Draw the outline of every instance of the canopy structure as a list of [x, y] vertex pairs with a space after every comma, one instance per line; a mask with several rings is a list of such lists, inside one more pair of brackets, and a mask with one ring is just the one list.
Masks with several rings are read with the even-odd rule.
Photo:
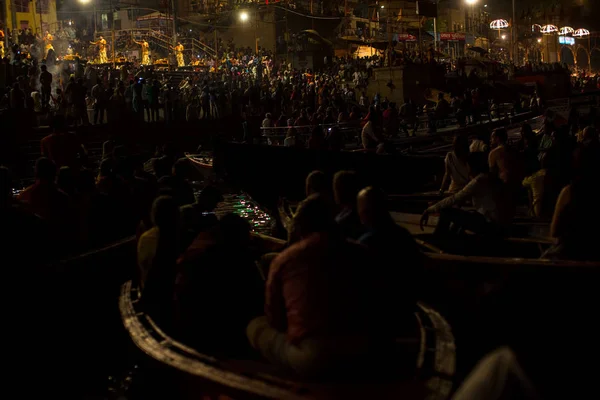
[[505, 29], [509, 27], [509, 22], [503, 19], [498, 19], [493, 21], [490, 24], [490, 29], [498, 30]]
[[574, 37], [580, 37], [589, 36], [590, 34], [589, 30], [581, 28], [576, 30], [575, 31], [573, 34]]
[[327, 39], [321, 36], [316, 30], [309, 29], [307, 30], [299, 31], [298, 36], [305, 36], [327, 46], [333, 47], [333, 43]]
[[574, 33], [574, 29], [572, 27], [566, 26], [565, 27], [561, 27], [558, 34], [562, 36]]
[[152, 13], [141, 16], [136, 19], [138, 21], [142, 21], [161, 20], [161, 19], [168, 20], [172, 20], [172, 16], [167, 16], [166, 14], [156, 11], [158, 12], [152, 12]]
[[559, 31], [558, 29], [559, 28], [554, 25], [549, 24], [547, 25], [542, 26], [541, 31], [541, 33], [546, 34], [550, 34], [555, 33]]

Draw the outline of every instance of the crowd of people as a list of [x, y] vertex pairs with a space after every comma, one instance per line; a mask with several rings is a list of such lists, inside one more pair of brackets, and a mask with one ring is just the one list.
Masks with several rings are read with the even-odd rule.
[[[361, 143], [364, 148], [387, 152], [385, 137], [414, 131], [420, 108], [409, 99], [399, 107], [380, 95], [370, 100], [362, 92], [376, 59], [335, 59], [323, 72], [299, 71], [282, 62], [242, 51], [218, 72], [201, 73], [177, 86], [148, 67], [125, 66], [118, 70], [74, 63], [73, 68], [50, 72], [48, 66], [33, 62], [25, 75], [16, 74], [2, 104], [18, 116], [49, 112], [53, 133], [40, 141], [41, 158], [35, 164], [35, 183], [15, 193], [8, 168], [0, 167], [1, 210], [12, 236], [2, 245], [31, 262], [44, 263], [136, 233], [138, 280], [145, 309], [170, 333], [197, 347], [232, 354], [254, 349], [269, 361], [289, 371], [308, 376], [364, 372], [391, 353], [396, 337], [412, 335], [415, 329], [414, 308], [419, 297], [424, 258], [411, 235], [394, 222], [387, 210], [386, 195], [377, 188], [364, 186], [353, 171], [340, 171], [331, 179], [317, 170], [306, 179], [306, 196], [294, 216], [287, 243], [280, 253], [263, 256], [253, 244], [249, 223], [233, 214], [217, 219], [214, 212], [223, 196], [214, 186], [206, 186], [197, 196], [189, 181], [194, 171], [172, 146], [164, 146], [146, 165], [126, 148], [107, 141], [99, 169], [86, 163], [86, 151], [75, 135], [68, 132], [67, 122], [88, 125], [87, 108], [94, 108], [93, 123], [102, 125], [106, 111], [108, 123], [156, 121], [162, 108], [166, 122], [232, 116], [265, 115], [261, 128], [285, 128], [284, 146], [304, 146], [304, 137], [309, 131], [308, 148], [340, 150], [344, 144], [339, 131], [309, 128], [350, 122], [362, 127]], [[586, 227], [600, 223], [595, 191], [598, 186], [600, 146], [594, 109], [589, 120], [573, 112], [564, 125], [553, 112], [546, 112], [542, 131], [536, 134], [529, 125], [523, 124], [519, 142], [510, 144], [505, 128], [496, 129], [489, 138], [456, 136], [452, 151], [445, 157], [445, 173], [440, 191], [450, 195], [424, 210], [423, 223], [433, 214], [441, 215], [435, 232], [440, 238], [469, 231], [494, 240], [507, 234], [523, 193], [528, 193], [530, 216], [551, 221], [550, 235], [555, 244], [545, 257], [575, 260], [597, 260], [596, 238]], [[477, 122], [483, 112], [494, 112], [493, 103], [471, 88], [447, 100], [442, 92], [428, 122], [434, 126], [453, 113], [461, 125]], [[378, 267], [376, 274], [365, 274], [365, 265]], [[541, 108], [537, 97], [525, 106]], [[475, 212], [460, 208], [469, 202]], [[27, 251], [32, 245], [40, 251]]]
[[32, 264], [44, 265], [73, 254], [77, 254], [87, 249], [96, 248], [134, 234], [144, 227], [151, 227], [150, 211], [152, 203], [158, 194], [170, 194], [182, 205], [195, 202], [194, 189], [187, 179], [199, 179], [197, 171], [189, 165], [187, 159], [177, 160], [184, 156], [168, 144], [162, 148], [149, 160], [112, 140], [104, 143], [102, 160], [99, 167], [90, 162], [86, 150], [75, 133], [69, 132], [63, 116], [57, 116], [52, 120], [53, 132], [41, 140], [40, 147], [41, 156], [35, 164], [34, 182], [22, 189], [7, 167], [2, 167], [2, 212], [14, 234], [2, 247], [18, 255], [20, 250], [32, 245], [40, 249], [40, 253], [23, 252], [24, 257], [31, 260]]
[[[522, 124], [520, 141], [509, 144], [507, 132], [504, 128], [495, 129], [488, 144], [475, 136], [470, 144], [466, 137], [458, 136], [454, 139], [453, 150], [445, 157], [445, 172], [440, 190], [443, 194], [448, 187], [449, 196], [425, 210], [421, 220], [423, 224], [433, 212], [441, 214], [435, 231], [444, 234], [468, 231], [494, 236], [510, 234], [512, 220], [519, 204], [528, 204], [528, 214], [534, 218], [551, 222], [550, 236], [556, 240], [556, 245], [546, 253], [544, 257], [581, 260], [597, 259], [593, 248], [583, 232], [581, 223], [598, 220], [597, 213], [584, 205], [593, 198], [589, 191], [599, 183], [597, 174], [600, 145], [597, 129], [592, 124], [581, 129], [581, 122], [574, 117], [565, 124], [559, 124], [555, 114], [547, 110], [542, 130], [536, 134], [528, 124]], [[456, 208], [468, 202], [478, 211], [474, 213]], [[576, 216], [577, 212], [584, 212], [587, 216]], [[570, 196], [573, 192], [577, 193], [577, 199]]]

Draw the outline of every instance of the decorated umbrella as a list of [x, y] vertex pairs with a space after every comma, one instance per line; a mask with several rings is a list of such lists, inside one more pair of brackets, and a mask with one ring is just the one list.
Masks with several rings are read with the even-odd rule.
[[493, 21], [490, 24], [490, 29], [497, 30], [498, 30], [498, 37], [500, 37], [500, 31], [509, 27], [509, 22], [503, 19], [498, 19]]
[[575, 30], [572, 36], [578, 39], [583, 39], [587, 37], [588, 41], [588, 48], [587, 52], [588, 58], [588, 69], [589, 67], [591, 72], [591, 58], [590, 53], [591, 49], [590, 36], [590, 31], [586, 29], [580, 28], [576, 30]]
[[572, 36], [581, 38], [585, 36], [589, 36], [590, 34], [589, 30], [581, 28], [574, 31]]
[[550, 34], [558, 32], [558, 27], [555, 26], [555, 25], [547, 24], [549, 25], [545, 25], [541, 28], [540, 32], [544, 34]]
[[574, 32], [574, 30], [572, 27], [566, 26], [565, 27], [561, 27], [558, 33], [558, 34], [562, 36], [575, 33]]

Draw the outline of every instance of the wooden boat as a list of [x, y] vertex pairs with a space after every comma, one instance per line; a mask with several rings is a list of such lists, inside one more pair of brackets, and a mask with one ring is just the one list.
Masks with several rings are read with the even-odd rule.
[[[420, 227], [420, 213], [392, 212], [391, 215], [395, 222], [409, 231], [424, 251], [442, 254], [471, 255], [507, 258], [515, 257], [531, 259], [539, 258], [552, 244], [548, 238], [549, 223], [525, 218], [516, 219], [513, 225], [513, 234], [518, 236], [505, 238], [499, 241], [486, 242], [473, 235], [465, 235], [454, 238], [445, 238], [442, 242], [432, 234], [437, 223], [437, 216], [431, 216], [423, 231]], [[439, 201], [440, 195], [434, 192], [428, 192], [412, 195], [404, 195], [390, 196], [390, 207], [402, 201], [402, 209], [410, 208], [420, 212], [433, 202]], [[289, 232], [297, 203], [281, 198], [278, 205], [278, 213], [282, 226]]]
[[[223, 398], [320, 399], [357, 399], [374, 398], [447, 399], [453, 388], [457, 360], [454, 341], [455, 329], [435, 310], [421, 303], [416, 313], [420, 326], [419, 349], [415, 362], [417, 374], [404, 378], [398, 375], [392, 379], [357, 381], [351, 383], [307, 381], [281, 373], [278, 369], [252, 357], [224, 358], [199, 352], [165, 333], [143, 309], [138, 291], [129, 281], [122, 286], [119, 303], [122, 321], [133, 343], [148, 357], [149, 367], [155, 370], [157, 365], [167, 370], [170, 376], [179, 376], [192, 397]], [[514, 257], [488, 257], [445, 254], [432, 248], [426, 252], [425, 271], [426, 286], [423, 291], [423, 298], [439, 307], [453, 320], [459, 321], [458, 332], [463, 338], [463, 349], [478, 348], [487, 337], [474, 337], [474, 341], [465, 344], [464, 339], [470, 331], [481, 332], [482, 317], [494, 322], [496, 317], [481, 309], [481, 298], [493, 288], [507, 294], [509, 298], [502, 304], [509, 319], [495, 322], [502, 325], [503, 331], [525, 331], [518, 336], [521, 341], [535, 340], [536, 346], [550, 346], [547, 341], [557, 341], [558, 331], [544, 332], [542, 322], [552, 316], [553, 323], [559, 324], [565, 319], [588, 315], [597, 302], [597, 291], [587, 289], [600, 274], [600, 263], [525, 259]], [[267, 241], [275, 249], [284, 244], [281, 240], [255, 234], [255, 239]], [[565, 311], [557, 310], [557, 304], [562, 304]], [[531, 287], [535, 287], [535, 297], [531, 295]]]
[[202, 171], [206, 172], [208, 171], [212, 172], [213, 168], [213, 159], [211, 155], [205, 153], [201, 154], [194, 154], [185, 152], [184, 154], [187, 159], [197, 168]]
[[[382, 376], [376, 380], [371, 377], [363, 382], [355, 379], [346, 383], [308, 381], [284, 375], [274, 367], [259, 360], [245, 359], [220, 359], [207, 354], [203, 354], [168, 336], [142, 309], [138, 290], [129, 281], [122, 286], [119, 304], [122, 321], [134, 344], [144, 353], [161, 365], [184, 376], [188, 390], [205, 396], [234, 398], [297, 399], [362, 399], [371, 398], [446, 399], [452, 390], [452, 378], [455, 372], [456, 357], [454, 339], [450, 326], [440, 314], [424, 304], [419, 304], [415, 317], [419, 327], [419, 335], [412, 338], [399, 338], [398, 344], [400, 348], [412, 348], [417, 352], [409, 372], [398, 372], [397, 376]], [[398, 364], [403, 364], [403, 360], [399, 357]]]

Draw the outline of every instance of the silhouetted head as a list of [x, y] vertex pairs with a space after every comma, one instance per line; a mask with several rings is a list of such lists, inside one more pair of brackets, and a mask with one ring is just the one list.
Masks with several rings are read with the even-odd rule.
[[[66, 127], [66, 120], [64, 116], [62, 115], [56, 115], [54, 116], [53, 116], [51, 121], [50, 124], [54, 132], [56, 133], [64, 131]], [[61, 94], [58, 91], [57, 89], [57, 94]]]
[[76, 185], [75, 178], [73, 172], [71, 168], [67, 166], [63, 166], [58, 170], [57, 181], [57, 186], [66, 193], [71, 194], [75, 192]]
[[44, 182], [54, 182], [56, 177], [57, 169], [55, 163], [51, 160], [45, 157], [41, 157], [36, 161], [35, 168], [35, 176], [36, 180]]
[[455, 155], [460, 159], [466, 161], [469, 153], [469, 147], [468, 138], [464, 135], [456, 135], [453, 140], [453, 150]]
[[486, 154], [479, 152], [470, 153], [468, 159], [468, 163], [471, 177], [475, 177], [482, 173], [489, 173], [489, 166]]
[[249, 246], [251, 228], [249, 223], [241, 217], [235, 214], [228, 214], [220, 219], [219, 224], [221, 232], [221, 236], [225, 246], [230, 247], [235, 247], [237, 248]]
[[180, 158], [173, 164], [172, 171], [172, 175], [181, 178], [186, 178], [189, 174], [190, 168], [189, 162], [187, 158]]
[[335, 174], [333, 181], [334, 199], [336, 204], [353, 208], [355, 208], [356, 202], [356, 197], [360, 189], [357, 174], [352, 171], [340, 171]]
[[326, 193], [330, 191], [330, 185], [327, 179], [325, 174], [321, 171], [315, 170], [308, 175], [305, 182], [305, 193], [307, 197], [313, 194], [322, 194]]
[[152, 223], [161, 230], [165, 230], [174, 231], [179, 225], [179, 206], [177, 202], [173, 197], [167, 196], [160, 196], [154, 200], [152, 207], [151, 215]]
[[499, 128], [494, 130], [491, 136], [491, 143], [496, 146], [506, 144], [507, 140], [508, 140], [508, 136], [507, 132], [505, 128]]
[[113, 172], [112, 169], [112, 161], [108, 159], [106, 159], [101, 162], [99, 172], [99, 176], [102, 177], [107, 177], [111, 176]]
[[7, 207], [11, 203], [12, 199], [12, 183], [10, 175], [10, 171], [5, 166], [0, 166], [0, 209]]
[[595, 127], [589, 126], [585, 128], [584, 128], [580, 136], [580, 141], [585, 144], [589, 144], [594, 142], [598, 142], [599, 138], [598, 132]]
[[293, 229], [295, 234], [301, 238], [307, 237], [313, 233], [324, 232], [330, 232], [336, 230], [336, 224], [334, 218], [334, 213], [329, 202], [322, 196], [318, 194], [312, 194], [300, 203], [293, 220]]
[[220, 191], [214, 186], [209, 185], [204, 188], [200, 193], [198, 197], [197, 202], [200, 206], [202, 210], [211, 212], [215, 210], [219, 203], [223, 201], [224, 199]]
[[391, 219], [389, 212], [387, 210], [387, 198], [384, 192], [373, 187], [367, 187], [359, 192], [357, 199], [357, 209], [360, 220], [363, 225], [368, 228], [372, 228], [383, 223], [389, 222]]

